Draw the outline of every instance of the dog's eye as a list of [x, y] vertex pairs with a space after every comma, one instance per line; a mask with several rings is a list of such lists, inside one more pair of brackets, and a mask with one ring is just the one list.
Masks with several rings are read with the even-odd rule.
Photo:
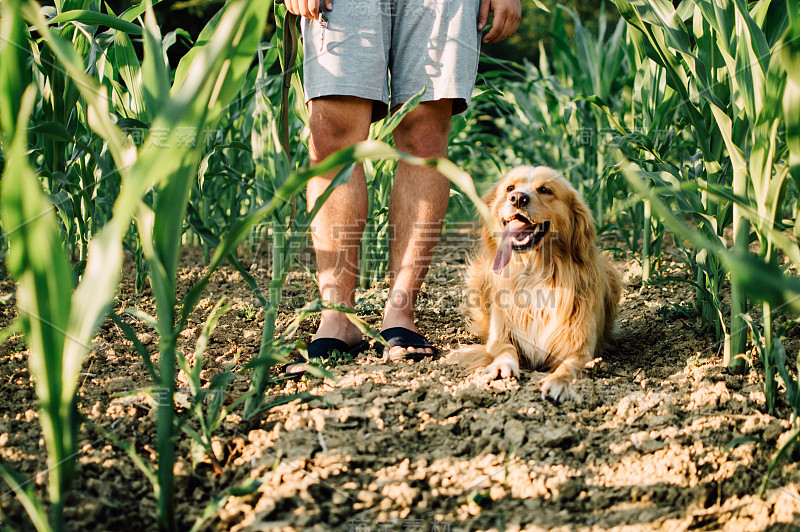
[[541, 186], [536, 189], [537, 193], [547, 195], [553, 195], [553, 193], [550, 189], [545, 186]]
[[509, 185], [506, 189], [507, 192], [512, 192], [515, 188], [515, 186], [513, 185]]

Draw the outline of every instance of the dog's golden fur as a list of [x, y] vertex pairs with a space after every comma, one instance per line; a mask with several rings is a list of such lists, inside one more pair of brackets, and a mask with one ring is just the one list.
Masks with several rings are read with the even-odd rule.
[[[485, 198], [492, 216], [491, 227], [484, 227], [480, 247], [470, 265], [467, 280], [467, 312], [470, 331], [486, 344], [462, 347], [457, 357], [471, 368], [485, 367], [482, 373], [491, 379], [519, 375], [519, 357], [525, 357], [532, 367], [551, 372], [541, 383], [543, 392], [556, 400], [570, 398], [569, 384], [596, 352], [612, 340], [613, 321], [620, 295], [619, 273], [595, 246], [596, 234], [590, 212], [571, 185], [554, 170], [543, 167], [520, 167], [509, 172]], [[542, 229], [544, 221], [550, 221], [549, 230], [531, 249], [515, 250], [505, 266], [497, 273], [498, 242], [495, 237], [503, 232], [505, 222], [519, 214], [528, 220], [528, 227]], [[524, 203], [510, 199], [512, 193], [528, 195]]]

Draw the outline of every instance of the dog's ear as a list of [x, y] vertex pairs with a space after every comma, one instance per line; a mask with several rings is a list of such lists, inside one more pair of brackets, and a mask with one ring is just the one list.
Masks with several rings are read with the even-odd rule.
[[586, 264], [592, 261], [595, 251], [595, 241], [597, 237], [592, 215], [589, 209], [575, 194], [572, 198], [572, 222], [573, 226], [572, 237], [570, 244], [572, 254], [575, 261], [582, 264]]
[[483, 202], [487, 204], [487, 206], [491, 206], [491, 205], [495, 200], [497, 193], [498, 189], [503, 181], [501, 180], [493, 186], [486, 192], [482, 198]]
[[[485, 247], [486, 248], [493, 252], [496, 250], [496, 243], [492, 233], [493, 229], [484, 223], [481, 232], [481, 237]], [[494, 203], [497, 196], [498, 190], [503, 180], [495, 184], [482, 198], [483, 202], [487, 205], [491, 214], [494, 215], [492, 208], [492, 204]]]

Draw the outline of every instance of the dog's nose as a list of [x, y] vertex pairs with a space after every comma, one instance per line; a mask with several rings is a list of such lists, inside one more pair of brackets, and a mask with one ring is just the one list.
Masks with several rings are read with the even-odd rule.
[[530, 197], [527, 193], [519, 191], [515, 191], [510, 193], [508, 199], [511, 204], [518, 207], [523, 207], [529, 203]]

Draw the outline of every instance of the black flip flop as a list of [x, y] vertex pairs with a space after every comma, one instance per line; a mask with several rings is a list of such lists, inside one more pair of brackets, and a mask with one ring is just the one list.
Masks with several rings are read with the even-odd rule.
[[308, 358], [307, 362], [301, 359], [284, 365], [281, 370], [282, 374], [287, 377], [297, 377], [306, 373], [305, 368], [292, 372], [286, 371], [289, 367], [312, 361], [326, 361], [336, 351], [344, 354], [348, 354], [354, 357], [370, 348], [370, 341], [364, 340], [355, 346], [351, 347], [344, 341], [336, 338], [317, 338], [309, 343], [307, 347]]
[[[427, 348], [432, 350], [433, 354], [421, 353], [411, 353], [389, 358], [396, 362], [402, 360], [411, 360], [418, 362], [426, 357], [438, 355], [438, 349], [429, 343], [427, 339], [420, 334], [403, 327], [392, 327], [381, 331], [380, 334], [387, 342], [391, 347], [398, 346], [405, 348], [412, 347], [417, 348]], [[387, 352], [387, 348], [384, 345], [384, 356]]]

